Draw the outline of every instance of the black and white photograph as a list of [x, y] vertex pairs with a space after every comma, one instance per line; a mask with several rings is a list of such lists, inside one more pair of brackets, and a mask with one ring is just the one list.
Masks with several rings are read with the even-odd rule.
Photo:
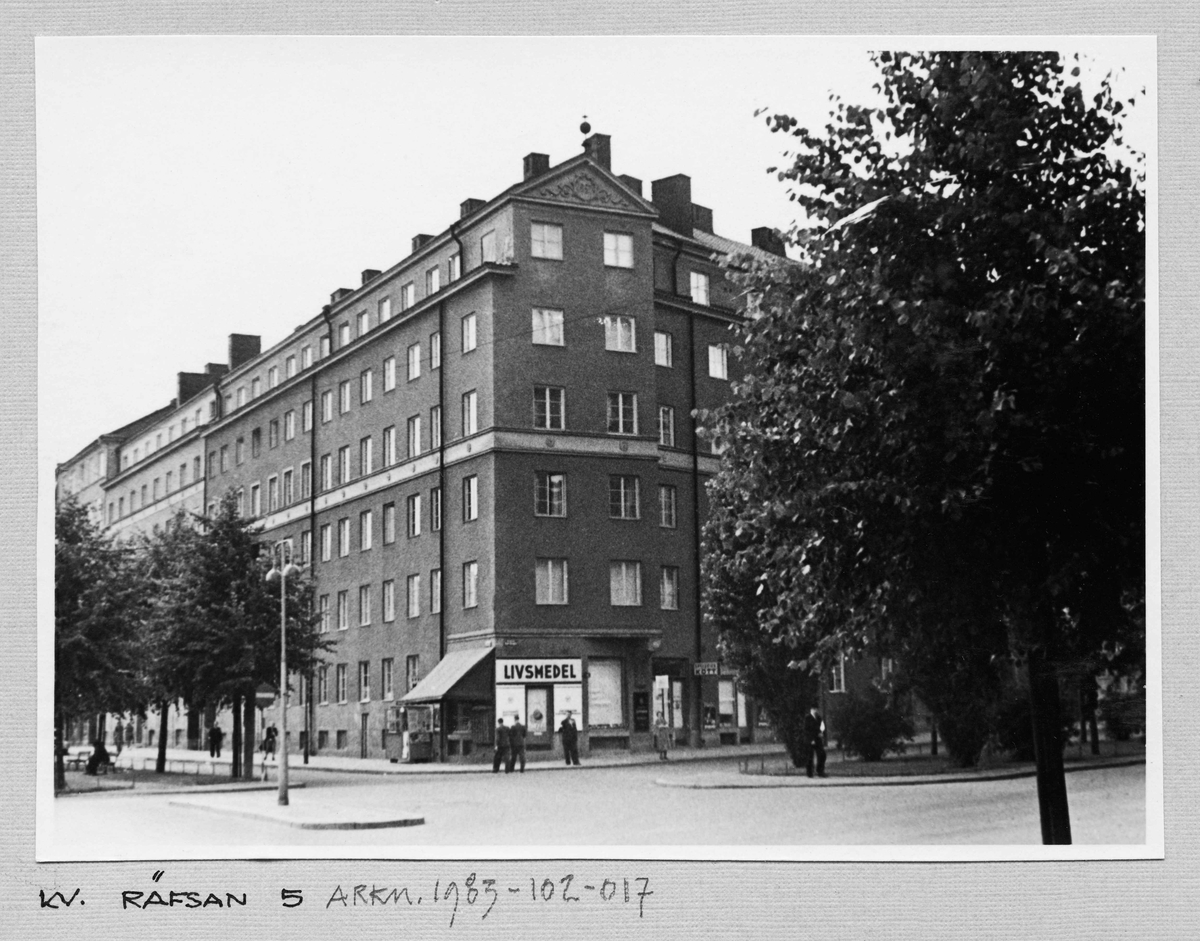
[[1157, 94], [1155, 37], [572, 37], [175, 35], [42, 37], [36, 40], [39, 540], [38, 861], [257, 859], [1110, 860], [1164, 857], [1158, 422]]

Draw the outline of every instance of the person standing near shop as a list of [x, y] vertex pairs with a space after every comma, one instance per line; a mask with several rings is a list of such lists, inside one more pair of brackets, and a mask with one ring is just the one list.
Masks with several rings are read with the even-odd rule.
[[519, 760], [520, 772], [524, 772], [526, 764], [526, 728], [518, 717], [509, 729], [510, 747], [506, 768], [506, 772], [511, 772]]
[[672, 746], [672, 739], [671, 730], [663, 713], [661, 711], [657, 713], [654, 731], [655, 746], [661, 760], [667, 760], [669, 751]]
[[504, 725], [504, 720], [501, 716], [497, 721], [495, 740], [495, 750], [493, 764], [493, 773], [498, 773], [502, 763], [506, 764], [506, 772], [511, 770], [511, 764], [509, 764], [509, 751], [511, 742], [510, 729]]
[[113, 740], [116, 756], [120, 756], [124, 743], [124, 727], [120, 719], [118, 719], [113, 730]]
[[559, 731], [562, 737], [562, 743], [565, 761], [567, 765], [580, 765], [578, 746], [578, 731], [577, 726], [572, 716], [571, 710], [567, 710], [566, 715], [559, 727]]
[[814, 757], [817, 777], [825, 778], [826, 752], [824, 744], [824, 723], [818, 708], [814, 705], [804, 720], [804, 735], [806, 750], [806, 775], [811, 778], [814, 774]]
[[209, 732], [209, 743], [210, 757], [221, 757], [221, 746], [224, 736], [224, 732], [218, 724], [214, 723]]

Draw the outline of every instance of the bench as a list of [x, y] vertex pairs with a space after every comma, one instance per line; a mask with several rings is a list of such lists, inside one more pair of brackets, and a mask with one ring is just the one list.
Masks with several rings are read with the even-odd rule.
[[[72, 771], [85, 770], [92, 753], [89, 749], [73, 755], [64, 756], [64, 766]], [[110, 756], [109, 762], [97, 765], [97, 774], [103, 773], [105, 774], [117, 772], [122, 770]]]

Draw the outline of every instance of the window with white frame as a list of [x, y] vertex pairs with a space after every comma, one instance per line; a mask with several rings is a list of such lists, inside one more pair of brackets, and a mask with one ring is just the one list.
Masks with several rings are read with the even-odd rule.
[[432, 569], [430, 575], [430, 613], [435, 614], [440, 613], [441, 609], [441, 601], [442, 581], [440, 569]]
[[430, 412], [430, 439], [431, 449], [436, 449], [442, 446], [442, 436], [441, 405], [436, 405], [431, 407]]
[[628, 268], [633, 268], [633, 240], [631, 234], [604, 232], [604, 262], [606, 266]]
[[462, 399], [462, 435], [465, 437], [476, 433], [478, 429], [477, 422], [477, 393], [472, 390], [463, 394]]
[[362, 311], [357, 316], [357, 335], [361, 337], [367, 333], [370, 330], [369, 315], [367, 311]]
[[536, 560], [535, 574], [535, 599], [537, 605], [564, 605], [568, 603], [568, 561], [564, 559], [545, 558]]
[[370, 683], [370, 665], [369, 661], [360, 661], [358, 667], [358, 675], [359, 697], [359, 702], [369, 702], [371, 698]]
[[349, 624], [349, 594], [348, 590], [340, 590], [337, 595], [337, 607], [336, 611], [337, 627], [339, 631], [348, 630]]
[[408, 618], [417, 618], [420, 614], [421, 577], [418, 573], [407, 576], [406, 585], [406, 613]]
[[430, 268], [426, 272], [426, 296], [432, 295], [436, 293], [440, 290], [440, 266], [435, 266]]
[[401, 311], [409, 309], [415, 302], [415, 285], [412, 281], [402, 285], [400, 296], [400, 307]]
[[360, 439], [359, 462], [359, 470], [360, 476], [365, 476], [373, 472], [373, 441], [372, 437], [368, 436]]
[[373, 370], [368, 368], [360, 373], [360, 404], [364, 404], [373, 400]]
[[391, 297], [384, 297], [379, 300], [377, 306], [378, 318], [380, 324], [388, 322], [392, 318], [391, 301]]
[[267, 380], [268, 389], [273, 389], [278, 385], [279, 375], [278, 367], [272, 366], [268, 369]]
[[320, 462], [320, 476], [321, 490], [324, 491], [331, 489], [334, 485], [332, 471], [332, 459], [330, 454], [321, 455]]
[[323, 524], [320, 528], [320, 548], [322, 561], [330, 561], [332, 556], [332, 530], [330, 524]]
[[608, 315], [604, 317], [605, 331], [606, 350], [632, 353], [636, 352], [636, 320], [633, 316], [615, 315]]
[[406, 690], [410, 691], [417, 686], [420, 680], [420, 664], [419, 655], [414, 654], [406, 656], [406, 675], [405, 680], [406, 686]]
[[382, 615], [383, 622], [391, 622], [395, 620], [395, 581], [389, 578], [382, 583], [381, 605]]
[[654, 337], [655, 341], [655, 365], [669, 368], [673, 366], [673, 338], [671, 334], [663, 331], [655, 331]]
[[532, 321], [531, 332], [533, 345], [545, 345], [564, 346], [564, 313], [561, 309], [539, 308], [532, 308]]
[[675, 447], [675, 419], [674, 408], [670, 406], [659, 406], [659, 442], [662, 447]]
[[338, 524], [338, 553], [339, 557], [348, 557], [350, 552], [350, 522], [348, 517], [339, 519]]
[[471, 352], [476, 348], [477, 340], [477, 317], [475, 313], [470, 313], [462, 318], [461, 323], [461, 349], [463, 353]]
[[321, 594], [318, 599], [318, 610], [320, 618], [319, 623], [319, 633], [327, 633], [330, 629], [330, 621], [329, 598], [329, 594]]
[[338, 454], [338, 484], [347, 484], [352, 478], [351, 468], [350, 449], [348, 445], [340, 448]]
[[359, 537], [360, 551], [368, 551], [372, 549], [373, 543], [373, 511], [370, 509], [360, 511], [359, 530]]
[[407, 420], [408, 448], [408, 457], [413, 458], [419, 456], [422, 452], [421, 419], [421, 415], [412, 416]]
[[371, 622], [371, 585], [360, 585], [358, 592], [359, 618], [358, 623], [360, 627], [370, 626]]
[[349, 413], [351, 406], [351, 384], [349, 380], [344, 380], [339, 385], [339, 410], [341, 414]]
[[268, 478], [267, 487], [267, 508], [268, 512], [273, 512], [277, 510], [279, 506], [279, 482], [277, 476], [272, 476]]
[[610, 562], [610, 601], [613, 606], [638, 606], [642, 605], [641, 578], [641, 563], [637, 561], [619, 560]]
[[462, 494], [463, 522], [469, 522], [478, 519], [478, 475], [471, 475], [464, 478], [462, 484]]
[[305, 433], [311, 431], [313, 426], [313, 402], [310, 400], [303, 403], [302, 408], [302, 429]]
[[480, 241], [480, 253], [481, 263], [493, 263], [497, 261], [496, 250], [496, 237], [494, 229], [482, 234]]
[[395, 542], [396, 536], [396, 509], [394, 503], [388, 503], [383, 506], [383, 514], [382, 523], [384, 544], [391, 544]]
[[251, 380], [250, 395], [250, 399], [253, 400], [261, 396], [261, 382], [260, 378], [256, 377]]
[[338, 703], [347, 703], [347, 664], [342, 663], [336, 665], [335, 682], [336, 680], [336, 698]]
[[531, 224], [531, 257], [549, 259], [562, 260], [563, 254], [562, 225], [535, 222]]
[[441, 367], [441, 336], [440, 332], [435, 332], [430, 335], [430, 352], [431, 370], [435, 370]]
[[317, 699], [319, 704], [328, 704], [328, 666], [323, 665], [317, 668]]
[[306, 369], [311, 367], [312, 363], [312, 348], [309, 344], [301, 348], [300, 361], [301, 369]]
[[463, 592], [463, 608], [476, 608], [478, 601], [478, 561], [470, 561], [463, 564], [462, 570], [463, 574], [462, 588]]
[[448, 282], [452, 283], [461, 277], [461, 256], [458, 252], [450, 257], [448, 264]]
[[322, 393], [321, 398], [322, 420], [325, 424], [333, 420], [333, 394], [332, 390], [327, 390]]
[[560, 472], [538, 471], [535, 474], [535, 516], [562, 517], [567, 516], [566, 503], [566, 475]]
[[349, 322], [344, 322], [339, 329], [339, 348], [343, 348], [349, 345], [351, 341], [351, 327]]
[[381, 695], [383, 700], [390, 701], [394, 700], [393, 672], [393, 658], [383, 658], [381, 662]]
[[660, 523], [661, 528], [677, 528], [677, 488], [673, 485], [659, 484], [659, 493]]
[[677, 610], [679, 606], [679, 568], [674, 566], [663, 566], [661, 570], [660, 591], [660, 607], [664, 610]]
[[[259, 483], [254, 483], [250, 489], [250, 514], [253, 518], [260, 516], [262, 511], [261, 502], [261, 489]], [[145, 503], [144, 496], [143, 503]]]
[[690, 295], [693, 302], [703, 305], [709, 305], [709, 292], [710, 280], [708, 275], [704, 273], [694, 271], [690, 273]]
[[319, 358], [322, 359], [328, 358], [331, 354], [331, 337], [327, 335], [319, 338]]
[[311, 530], [305, 530], [301, 532], [300, 553], [300, 565], [306, 565], [311, 562], [312, 548], [312, 534]]
[[621, 475], [609, 475], [609, 492], [610, 518], [635, 520], [640, 518], [639, 489], [639, 478], [635, 476]]
[[533, 390], [533, 423], [535, 428], [550, 430], [563, 430], [565, 425], [565, 390], [557, 387], [535, 386]]
[[431, 525], [431, 531], [440, 531], [442, 527], [442, 491], [440, 487], [435, 487], [430, 489]]
[[284, 440], [289, 441], [294, 439], [296, 434], [295, 419], [295, 410], [287, 410], [284, 415], [283, 424]]
[[[246, 392], [245, 387], [239, 386], [236, 391], [236, 405], [239, 409], [244, 406], [246, 399]], [[135, 460], [137, 456], [135, 450]]]
[[420, 494], [413, 494], [406, 497], [407, 519], [407, 534], [409, 538], [414, 538], [420, 536], [421, 532], [421, 498]]
[[708, 348], [708, 369], [710, 378], [728, 380], [728, 351], [725, 346], [710, 344]]
[[394, 356], [389, 356], [383, 360], [383, 389], [385, 393], [394, 390], [396, 385], [396, 361]]
[[300, 498], [305, 499], [312, 495], [312, 463], [307, 461], [301, 464], [300, 471]]
[[395, 426], [388, 426], [383, 430], [382, 437], [382, 446], [384, 466], [390, 467], [395, 464], [397, 460], [396, 449], [396, 433]]
[[608, 392], [608, 419], [607, 426], [609, 434], [637, 435], [637, 394], [630, 392]]
[[407, 348], [407, 380], [412, 381], [420, 377], [421, 373], [421, 347], [419, 343], [414, 343]]

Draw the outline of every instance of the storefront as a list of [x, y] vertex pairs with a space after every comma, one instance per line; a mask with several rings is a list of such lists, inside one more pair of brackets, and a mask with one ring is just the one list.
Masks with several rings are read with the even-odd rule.
[[[493, 741], [492, 690], [490, 663], [494, 650], [490, 646], [452, 650], [411, 690], [399, 700], [400, 713], [395, 724], [397, 734], [414, 739], [407, 750], [408, 760], [425, 755], [424, 736], [429, 738], [429, 760], [468, 760], [489, 752]], [[423, 745], [418, 749], [411, 748], [413, 744]]]
[[527, 728], [526, 746], [528, 750], [550, 750], [554, 745], [554, 736], [567, 715], [571, 715], [580, 731], [584, 731], [583, 692], [583, 661], [579, 658], [524, 658], [502, 659], [495, 660], [495, 719], [503, 718], [507, 726], [518, 720]]

